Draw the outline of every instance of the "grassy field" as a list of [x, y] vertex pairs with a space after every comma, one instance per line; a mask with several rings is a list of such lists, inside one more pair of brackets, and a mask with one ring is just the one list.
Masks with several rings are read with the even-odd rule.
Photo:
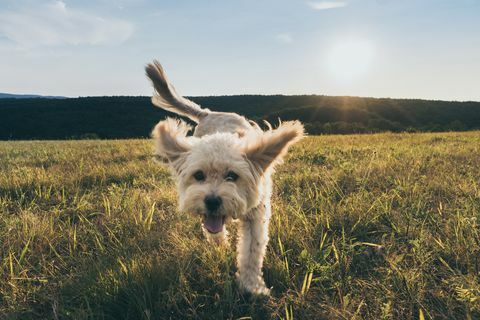
[[174, 184], [167, 169], [151, 162], [151, 141], [142, 140], [40, 142], [0, 142], [0, 318], [15, 319], [270, 319], [480, 319], [480, 132], [434, 134], [392, 134], [310, 137], [294, 147], [286, 162], [276, 173], [270, 239], [264, 269], [267, 285], [273, 287], [271, 298], [246, 297], [238, 292], [235, 283], [235, 236], [228, 248], [213, 247], [204, 241], [198, 220], [177, 211]]

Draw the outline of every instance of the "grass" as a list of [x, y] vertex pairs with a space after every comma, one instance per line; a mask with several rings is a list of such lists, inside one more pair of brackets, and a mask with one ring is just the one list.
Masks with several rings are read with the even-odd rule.
[[267, 285], [274, 287], [270, 298], [247, 297], [238, 292], [234, 281], [235, 265], [234, 236], [228, 249], [213, 247], [204, 241], [199, 221], [177, 211], [174, 184], [167, 170], [151, 161], [151, 142], [144, 140], [39, 142], [0, 142], [0, 318], [15, 319], [289, 319], [480, 319], [479, 257], [480, 253], [480, 132], [434, 134], [389, 134], [309, 137], [295, 147], [285, 163], [276, 173], [270, 239], [264, 269]]

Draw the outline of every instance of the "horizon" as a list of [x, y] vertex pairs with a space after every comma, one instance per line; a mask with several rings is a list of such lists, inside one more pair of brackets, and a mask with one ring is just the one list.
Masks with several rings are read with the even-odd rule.
[[[302, 96], [310, 96], [340, 98], [374, 99], [383, 100], [383, 99], [390, 100], [416, 100], [440, 102], [465, 103], [480, 103], [480, 100], [449, 100], [437, 99], [421, 98], [399, 97], [384, 97], [362, 96], [340, 95], [332, 95], [311, 93], [301, 94], [284, 94], [280, 93], [264, 94], [253, 94], [245, 93], [243, 94], [232, 94], [210, 95], [194, 95], [196, 96], [185, 95], [186, 98], [225, 97], [250, 96], [283, 96], [287, 97]], [[31, 99], [41, 98], [39, 99], [69, 99], [92, 98], [114, 98], [118, 97], [151, 98], [151, 95], [103, 95], [69, 96], [47, 95], [41, 95], [33, 93], [22, 93], [18, 94], [14, 93], [0, 92], [0, 95], [4, 94], [16, 96], [35, 96]], [[153, 106], [157, 109], [159, 107]], [[14, 96], [12, 99], [16, 99]]]
[[448, 1], [425, 0], [421, 2], [410, 0], [400, 3], [388, 0], [312, 1], [267, 1], [259, 3], [250, 0], [231, 3], [217, 1], [202, 5], [192, 1], [159, 3], [148, 0], [57, 1], [5, 0], [0, 6], [0, 51], [7, 59], [0, 60], [0, 68], [5, 76], [0, 78], [0, 90], [6, 93], [73, 97], [106, 96], [149, 96], [154, 91], [144, 74], [144, 65], [157, 57], [180, 94], [191, 97], [233, 95], [316, 95], [389, 99], [412, 99], [467, 102], [480, 102], [480, 38], [480, 23], [475, 13], [480, 11], [480, 3], [472, 0]]

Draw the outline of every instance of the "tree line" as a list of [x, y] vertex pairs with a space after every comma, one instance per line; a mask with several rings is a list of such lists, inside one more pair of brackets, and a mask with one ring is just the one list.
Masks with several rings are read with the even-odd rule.
[[[272, 95], [238, 95], [236, 96], [210, 96], [189, 98], [201, 105], [215, 111], [225, 111], [236, 112], [258, 122], [265, 120], [275, 124], [280, 120], [300, 119], [304, 124], [309, 134], [339, 134], [384, 132], [463, 131], [480, 129], [480, 102], [454, 102], [427, 100], [323, 96], [319, 95], [300, 95], [294, 96]], [[0, 99], [0, 140], [38, 139], [77, 139], [94, 138], [111, 139], [148, 137], [153, 126], [161, 119], [172, 114], [152, 106], [149, 97], [114, 96], [116, 97], [89, 97], [62, 99]]]

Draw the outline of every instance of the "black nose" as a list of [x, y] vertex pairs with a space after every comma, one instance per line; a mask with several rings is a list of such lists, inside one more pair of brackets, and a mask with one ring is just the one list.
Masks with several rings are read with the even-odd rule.
[[206, 196], [204, 200], [205, 205], [208, 211], [212, 212], [217, 210], [220, 206], [222, 204], [222, 200], [220, 197], [216, 196]]

